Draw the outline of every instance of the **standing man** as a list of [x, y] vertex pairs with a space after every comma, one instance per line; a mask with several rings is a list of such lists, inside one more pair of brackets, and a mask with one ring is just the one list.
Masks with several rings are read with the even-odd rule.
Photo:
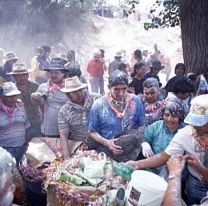
[[91, 87], [91, 92], [96, 93], [104, 94], [104, 82], [103, 78], [104, 72], [104, 64], [102, 60], [101, 59], [101, 54], [100, 49], [93, 54], [93, 58], [89, 61], [87, 67], [87, 71], [89, 75], [89, 80]]
[[64, 80], [66, 73], [66, 71], [64, 65], [67, 62], [63, 59], [58, 57], [52, 59], [49, 66], [50, 79], [47, 82], [40, 85], [37, 91], [31, 94], [32, 101], [38, 105], [42, 108], [42, 114], [43, 118], [41, 124], [41, 131], [43, 135], [52, 138], [59, 138], [58, 121], [58, 115], [60, 108], [64, 105], [67, 100], [67, 97], [60, 91], [64, 86]]
[[26, 142], [27, 132], [26, 130], [30, 127], [30, 124], [27, 118], [27, 116], [23, 105], [19, 103], [18, 104], [17, 95], [21, 94], [21, 93], [17, 88], [15, 84], [11, 82], [6, 82], [1, 85], [0, 99], [0, 146], [2, 147], [12, 154], [16, 161], [18, 166], [27, 148]]
[[121, 61], [122, 56], [121, 53], [122, 52], [117, 52], [114, 57], [114, 59], [109, 65], [108, 71], [109, 77], [111, 76], [114, 71], [119, 69], [119, 65], [124, 62]]
[[65, 87], [60, 90], [64, 92], [68, 99], [68, 100], [65, 104], [60, 110], [58, 117], [58, 122], [62, 152], [65, 159], [69, 157], [77, 147], [85, 141], [87, 136], [87, 131], [86, 124], [90, 108], [94, 101], [98, 96], [94, 94], [89, 94], [85, 88], [87, 88], [87, 84], [82, 83], [77, 76], [73, 76], [75, 77], [65, 79]]
[[0, 68], [0, 76], [5, 80], [3, 81], [8, 81], [15, 82], [14, 78], [10, 75], [7, 74], [7, 73], [12, 71], [13, 64], [16, 63], [19, 58], [15, 55], [16, 54], [12, 52], [8, 52], [4, 57], [5, 61], [4, 66]]
[[29, 76], [29, 72], [31, 72], [31, 70], [28, 70], [25, 64], [21, 63], [16, 63], [13, 65], [12, 72], [11, 72], [7, 74], [13, 75], [14, 78], [16, 82], [17, 87], [21, 92], [21, 94], [19, 96], [22, 101], [24, 104], [25, 110], [28, 118], [31, 124], [31, 126], [28, 130], [28, 134], [29, 138], [33, 137], [37, 137], [41, 135], [40, 126], [40, 121], [41, 123], [39, 108], [38, 106], [33, 104], [31, 100], [31, 95], [32, 93], [37, 91], [39, 85], [38, 84], [28, 80]]

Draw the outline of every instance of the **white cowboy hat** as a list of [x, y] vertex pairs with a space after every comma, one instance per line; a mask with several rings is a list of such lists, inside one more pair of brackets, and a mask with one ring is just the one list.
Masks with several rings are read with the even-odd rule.
[[64, 93], [68, 93], [82, 89], [87, 87], [87, 84], [82, 83], [77, 76], [73, 76], [75, 77], [65, 79], [65, 85], [63, 89], [62, 87], [61, 91]]
[[7, 96], [12, 96], [21, 94], [21, 91], [18, 90], [16, 86], [13, 82], [6, 82], [2, 84], [2, 87], [1, 85], [3, 92], [2, 90], [2, 95]]
[[18, 60], [19, 59], [15, 54], [14, 52], [9, 52], [5, 54], [4, 58], [5, 62], [12, 60]]
[[32, 72], [32, 70], [27, 69], [26, 65], [23, 63], [15, 63], [12, 68], [12, 72], [6, 73], [10, 75], [19, 74], [24, 74]]

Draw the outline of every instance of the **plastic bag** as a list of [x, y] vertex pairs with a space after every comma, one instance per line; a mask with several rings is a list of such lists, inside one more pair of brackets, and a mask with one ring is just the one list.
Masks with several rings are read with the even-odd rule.
[[90, 157], [83, 157], [84, 169], [84, 175], [88, 178], [102, 178], [104, 175], [104, 167], [106, 163], [106, 154], [104, 153], [100, 153], [99, 155], [99, 159], [101, 160], [94, 160]]

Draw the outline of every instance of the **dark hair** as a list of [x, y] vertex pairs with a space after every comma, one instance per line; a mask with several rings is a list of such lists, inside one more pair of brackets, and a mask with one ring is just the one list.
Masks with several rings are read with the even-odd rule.
[[181, 77], [177, 77], [176, 80], [173, 85], [173, 93], [190, 93], [194, 92], [194, 86], [193, 84], [187, 77], [183, 76]]
[[100, 49], [101, 55], [101, 57], [104, 57], [105, 55], [105, 50], [104, 49]]
[[118, 70], [123, 71], [125, 68], [126, 70], [127, 65], [125, 63], [121, 62], [118, 66]]
[[134, 71], [135, 72], [131, 73], [131, 77], [137, 76], [136, 75], [137, 70], [141, 69], [143, 66], [147, 66], [145, 64], [141, 62], [137, 62], [134, 66]]
[[187, 74], [187, 78], [188, 78], [193, 82], [195, 82], [197, 79], [197, 75], [194, 73], [189, 73]]
[[43, 52], [51, 52], [51, 48], [48, 46], [44, 45], [40, 47], [45, 51]]
[[142, 54], [141, 50], [138, 49], [134, 51], [134, 55], [136, 59], [142, 59]]
[[185, 74], [186, 70], [186, 68], [184, 64], [185, 63], [177, 63], [175, 67], [175, 73], [177, 69], [182, 69], [184, 74]]
[[123, 72], [119, 70], [115, 70], [111, 75], [109, 78], [109, 86], [112, 87], [120, 84], [124, 84], [128, 85], [128, 78], [127, 74], [126, 74]]
[[70, 77], [70, 78], [75, 76], [80, 77], [81, 75], [82, 74], [80, 69], [75, 67], [71, 68], [67, 71], [67, 76]]

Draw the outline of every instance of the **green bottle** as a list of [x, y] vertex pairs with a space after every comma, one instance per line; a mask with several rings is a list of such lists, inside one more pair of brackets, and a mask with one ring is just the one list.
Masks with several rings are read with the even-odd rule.
[[133, 167], [126, 165], [123, 163], [117, 163], [113, 165], [113, 170], [115, 173], [115, 174], [120, 176], [124, 179], [129, 181], [130, 179], [131, 181], [131, 174], [133, 173], [134, 169]]

